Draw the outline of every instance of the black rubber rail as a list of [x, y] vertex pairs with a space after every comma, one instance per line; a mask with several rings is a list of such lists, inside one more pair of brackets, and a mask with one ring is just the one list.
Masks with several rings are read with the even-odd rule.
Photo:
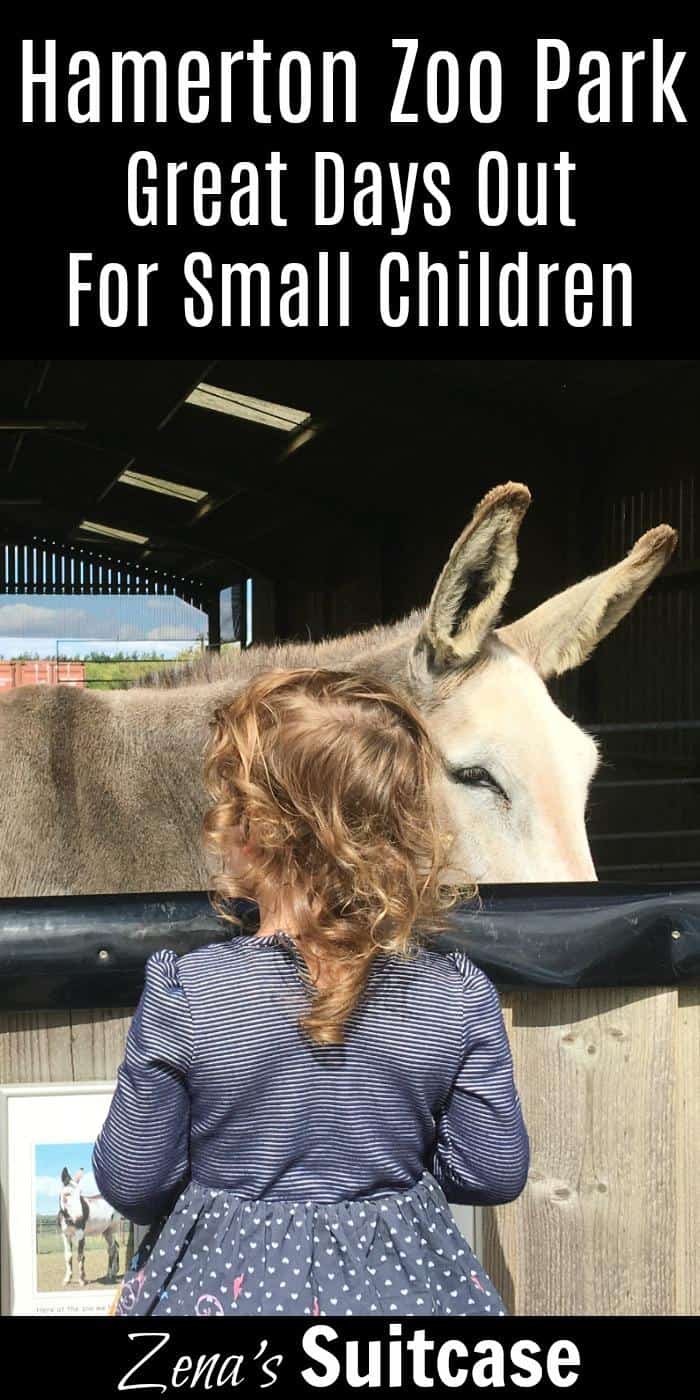
[[[700, 979], [700, 883], [642, 886], [579, 883], [482, 887], [479, 899], [458, 906], [450, 930], [437, 936], [440, 945], [462, 948], [499, 986], [608, 987], [668, 985]], [[216, 917], [205, 894], [197, 893], [144, 894], [0, 899], [0, 1009], [15, 1011], [134, 1006], [142, 989], [145, 960], [154, 950], [168, 946], [180, 955], [204, 944], [236, 937], [236, 930]], [[255, 906], [238, 905], [248, 930], [255, 928]]]

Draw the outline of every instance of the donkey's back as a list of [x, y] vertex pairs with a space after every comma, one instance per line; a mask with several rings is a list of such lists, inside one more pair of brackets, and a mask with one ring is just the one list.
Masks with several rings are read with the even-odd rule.
[[183, 703], [177, 691], [92, 692], [72, 687], [28, 686], [0, 695], [0, 897], [206, 888], [199, 836], [205, 797], [201, 773], [208, 707], [193, 689]]

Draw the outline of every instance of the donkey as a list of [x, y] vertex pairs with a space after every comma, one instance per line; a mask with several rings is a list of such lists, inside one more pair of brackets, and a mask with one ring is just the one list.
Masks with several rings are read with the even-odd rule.
[[390, 681], [421, 710], [445, 761], [434, 778], [445, 821], [455, 834], [452, 879], [491, 882], [592, 880], [596, 877], [584, 823], [587, 791], [598, 760], [596, 743], [555, 705], [545, 681], [581, 664], [630, 610], [670, 558], [678, 535], [664, 523], [646, 532], [620, 562], [569, 587], [508, 626], [498, 622], [516, 568], [518, 531], [531, 499], [526, 485], [508, 482], [489, 491], [454, 544], [428, 605], [395, 623], [320, 643], [257, 645], [237, 655], [208, 656], [126, 691], [91, 692], [75, 688], [27, 687], [0, 696], [0, 896], [206, 890], [210, 885], [199, 829], [207, 801], [201, 766], [213, 711], [259, 671], [275, 667], [325, 666], [371, 673]]
[[65, 1287], [73, 1281], [73, 1243], [77, 1242], [80, 1286], [86, 1286], [85, 1259], [85, 1241], [88, 1236], [100, 1235], [104, 1238], [108, 1252], [107, 1282], [116, 1283], [119, 1269], [119, 1245], [114, 1233], [120, 1216], [100, 1194], [84, 1196], [79, 1186], [85, 1171], [81, 1167], [74, 1177], [65, 1165], [61, 1174], [62, 1185], [59, 1194], [58, 1224], [62, 1234], [66, 1270], [63, 1282]]

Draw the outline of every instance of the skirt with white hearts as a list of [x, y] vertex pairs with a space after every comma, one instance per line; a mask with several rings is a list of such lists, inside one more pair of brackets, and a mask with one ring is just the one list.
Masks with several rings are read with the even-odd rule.
[[311, 1315], [506, 1315], [504, 1302], [459, 1230], [440, 1185], [426, 1170], [412, 1188], [367, 1198], [315, 1203], [268, 1197], [255, 1200], [193, 1181], [186, 1186], [168, 1217], [152, 1226], [127, 1269], [115, 1310], [117, 1316], [302, 1314]]

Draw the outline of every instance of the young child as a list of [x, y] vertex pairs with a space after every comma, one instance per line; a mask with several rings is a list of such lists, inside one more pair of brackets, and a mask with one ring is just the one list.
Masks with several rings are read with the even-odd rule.
[[[215, 906], [236, 930], [231, 938], [179, 957], [167, 949], [151, 955], [110, 1109], [94, 1149], [93, 1166], [99, 1190], [126, 1218], [152, 1226], [126, 1273], [115, 1313], [124, 1315], [363, 1314], [504, 1314], [504, 1303], [459, 1231], [447, 1203], [508, 1203], [524, 1189], [530, 1149], [498, 997], [492, 983], [464, 954], [433, 938], [457, 896], [443, 884], [449, 843], [440, 829], [432, 783], [438, 755], [420, 717], [385, 683], [342, 672], [309, 669], [263, 673], [218, 712], [205, 772], [214, 804], [205, 819], [206, 842], [217, 861]], [[258, 915], [256, 926], [241, 919], [242, 900]]]

